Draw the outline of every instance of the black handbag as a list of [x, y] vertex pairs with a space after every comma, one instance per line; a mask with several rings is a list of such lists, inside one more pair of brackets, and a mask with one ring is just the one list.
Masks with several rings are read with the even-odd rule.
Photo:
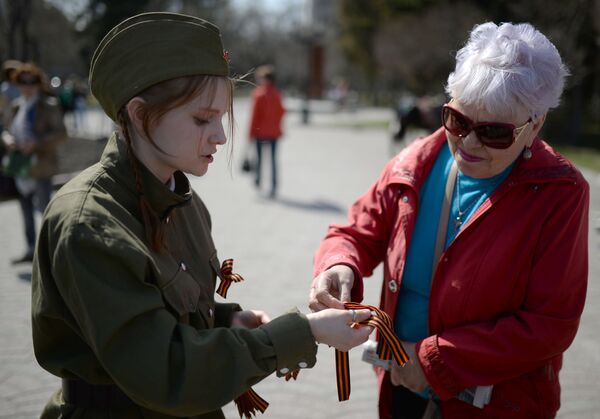
[[251, 162], [250, 158], [246, 157], [247, 158], [244, 158], [242, 163], [241, 170], [244, 172], [251, 172], [254, 170], [254, 166], [252, 160]]
[[[19, 198], [19, 194], [13, 177], [9, 176], [2, 172], [1, 166], [0, 169], [0, 201], [5, 201]], [[4, 155], [4, 150], [0, 150], [0, 163], [3, 159]]]
[[15, 183], [14, 178], [4, 175], [0, 172], [0, 201], [5, 201], [13, 199], [17, 199], [19, 196]]

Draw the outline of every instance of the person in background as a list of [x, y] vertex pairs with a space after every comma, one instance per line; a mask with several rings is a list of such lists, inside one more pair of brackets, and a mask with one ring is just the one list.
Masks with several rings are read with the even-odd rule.
[[82, 132], [86, 132], [87, 128], [86, 119], [85, 117], [87, 109], [87, 87], [83, 80], [77, 77], [74, 82], [74, 101], [73, 114], [75, 125], [76, 131]]
[[261, 185], [262, 163], [262, 152], [265, 147], [270, 149], [271, 163], [271, 184], [270, 197], [276, 197], [278, 182], [277, 157], [277, 145], [278, 141], [282, 135], [282, 122], [285, 111], [282, 101], [281, 94], [275, 85], [275, 73], [273, 65], [264, 65], [256, 69], [256, 76], [258, 85], [252, 93], [252, 105], [250, 125], [250, 137], [256, 144], [257, 159], [255, 171], [255, 184], [258, 189]]
[[574, 339], [585, 302], [588, 272], [588, 232], [589, 186], [579, 171], [538, 135], [550, 110], [558, 106], [568, 72], [555, 46], [530, 24], [486, 23], [475, 26], [465, 46], [457, 52], [455, 69], [448, 77], [446, 91], [450, 99], [441, 112], [443, 126], [429, 136], [416, 140], [390, 161], [375, 184], [351, 207], [347, 225], [332, 225], [316, 253], [310, 303], [312, 310], [341, 306], [342, 301], [361, 301], [364, 280], [380, 262], [385, 262], [381, 306], [394, 320], [395, 331], [412, 357], [404, 369], [393, 363], [389, 372], [378, 368], [380, 418], [421, 418], [425, 412], [440, 411], [443, 418], [554, 418], [560, 406], [559, 374], [564, 353]]
[[[13, 100], [17, 98], [20, 94], [18, 89], [12, 80], [12, 75], [22, 63], [15, 60], [6, 60], [2, 65], [2, 81], [0, 85], [0, 134], [4, 129], [5, 116]], [[5, 174], [0, 164], [0, 200], [4, 200], [13, 199], [18, 197], [18, 192], [16, 189], [14, 178]], [[4, 161], [4, 156], [7, 152], [3, 142], [0, 139], [0, 162]]]
[[[20, 61], [14, 60], [6, 60], [2, 65], [2, 82], [0, 85], [0, 114], [3, 116], [0, 120], [0, 124], [3, 124], [5, 112], [8, 110], [11, 104], [20, 94], [19, 90], [13, 81], [13, 76], [16, 71], [22, 64]], [[0, 129], [4, 129], [1, 126]]]
[[45, 76], [39, 67], [31, 63], [25, 63], [17, 68], [13, 75], [13, 80], [21, 95], [14, 100], [5, 115], [5, 128], [2, 133], [2, 141], [7, 153], [3, 159], [4, 172], [14, 177], [19, 196], [19, 200], [24, 223], [24, 228], [27, 248], [23, 255], [12, 260], [12, 264], [32, 262], [36, 238], [35, 211], [43, 212], [50, 199], [52, 188], [51, 178], [58, 170], [56, 150], [57, 145], [66, 138], [66, 132], [58, 102], [54, 97], [47, 95], [48, 90], [45, 84]]
[[43, 368], [62, 379], [62, 387], [49, 399], [41, 418], [224, 418], [221, 407], [247, 393], [252, 386], [276, 371], [280, 377], [316, 364], [317, 341], [345, 350], [365, 342], [372, 327], [351, 328], [352, 323], [370, 318], [370, 310], [331, 310], [305, 315], [295, 310], [271, 320], [263, 311], [243, 310], [238, 304], [215, 302], [215, 288], [223, 297], [234, 276], [231, 259], [220, 265], [211, 232], [211, 216], [201, 197], [193, 191], [185, 173], [203, 177], [227, 140], [222, 119], [227, 115], [232, 129], [234, 80], [228, 78], [229, 70], [218, 27], [200, 18], [172, 13], [145, 13], [127, 19], [111, 29], [94, 52], [90, 68], [90, 89], [106, 113], [120, 127], [110, 138], [100, 161], [75, 177], [56, 193], [46, 212], [34, 262], [32, 281], [32, 319], [33, 341], [36, 359]]

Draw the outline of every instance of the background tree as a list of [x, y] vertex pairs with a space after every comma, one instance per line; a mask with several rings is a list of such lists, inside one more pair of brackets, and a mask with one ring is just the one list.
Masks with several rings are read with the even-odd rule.
[[77, 55], [68, 53], [77, 51], [77, 44], [73, 30], [73, 25], [57, 7], [42, 0], [0, 0], [0, 31], [5, 35], [0, 38], [0, 60], [13, 59], [36, 62], [50, 75], [66, 75], [72, 72], [82, 72], [82, 65]]
[[82, 60], [86, 63], [90, 62], [93, 52], [105, 34], [113, 27], [127, 17], [138, 13], [144, 10], [150, 0], [121, 1], [123, 0], [89, 0], [88, 6], [84, 10], [77, 18], [78, 26], [82, 28], [79, 32], [79, 36], [81, 40], [80, 52]]
[[600, 0], [531, 0], [527, 2], [508, 2], [501, 0], [458, 1], [454, 0], [378, 0], [371, 2], [355, 2], [351, 0], [340, 0], [339, 9], [342, 32], [339, 42], [348, 59], [363, 69], [363, 76], [369, 78], [377, 74], [379, 88], [394, 97], [409, 92], [417, 96], [441, 93], [448, 74], [453, 69], [455, 52], [461, 47], [473, 25], [487, 21], [504, 22], [529, 22], [546, 34], [557, 47], [572, 73], [563, 98], [564, 103], [549, 120], [547, 129], [552, 129], [552, 137], [564, 142], [584, 144], [599, 147], [600, 125], [597, 116], [600, 110], [600, 64], [599, 60], [600, 30]]
[[358, 65], [363, 71], [369, 82], [373, 82], [378, 72], [379, 67], [374, 55], [374, 40], [385, 14], [386, 9], [384, 0], [361, 1], [347, 0], [340, 0], [339, 5], [340, 28], [339, 43], [341, 48], [347, 56], [350, 61]]
[[18, 59], [22, 61], [28, 61], [33, 59], [29, 31], [29, 22], [32, 11], [32, 0], [23, 0], [21, 1], [12, 1], [5, 4], [7, 34], [7, 56], [11, 58]]

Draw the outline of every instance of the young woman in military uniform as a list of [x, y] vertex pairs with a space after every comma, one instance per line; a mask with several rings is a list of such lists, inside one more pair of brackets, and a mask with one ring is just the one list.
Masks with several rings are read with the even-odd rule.
[[281, 374], [315, 365], [316, 340], [345, 351], [367, 340], [371, 327], [349, 328], [353, 322], [368, 319], [369, 310], [329, 310], [307, 315], [292, 311], [271, 321], [260, 311], [242, 311], [238, 305], [214, 302], [216, 277], [226, 280], [211, 237], [211, 219], [202, 201], [192, 190], [184, 172], [199, 176], [205, 174], [218, 148], [226, 142], [221, 118], [232, 110], [232, 88], [218, 28], [199, 18], [166, 13], [149, 13], [132, 17], [113, 28], [99, 44], [91, 62], [90, 88], [108, 116], [118, 123], [120, 130], [110, 138], [100, 162], [81, 173], [58, 192], [46, 211], [34, 261], [32, 296], [33, 336], [36, 358], [42, 367], [62, 379], [63, 387], [54, 394], [43, 412], [42, 418], [167, 418], [171, 417], [224, 418], [220, 408], [275, 371]]

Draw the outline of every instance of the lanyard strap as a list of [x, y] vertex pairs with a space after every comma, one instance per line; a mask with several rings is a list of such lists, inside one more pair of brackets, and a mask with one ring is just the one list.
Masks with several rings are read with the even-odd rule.
[[446, 237], [452, 199], [458, 171], [456, 161], [453, 161], [445, 186], [444, 199], [442, 205], [438, 227], [436, 242], [434, 250], [431, 279], [431, 283], [433, 281], [440, 258], [445, 246]]
[[[380, 337], [377, 349], [377, 353], [381, 359], [386, 360], [394, 359], [399, 365], [403, 366], [409, 359], [408, 355], [402, 346], [400, 341], [393, 331], [391, 319], [387, 314], [378, 308], [373, 306], [350, 302], [344, 303], [344, 307], [348, 310], [353, 310], [368, 309], [375, 313], [368, 319], [351, 325], [351, 327], [356, 327], [356, 325], [368, 325], [377, 329]], [[336, 350], [336, 373], [338, 397], [338, 401], [344, 401], [349, 399], [351, 387], [350, 382], [350, 372], [349, 367], [348, 352]]]

